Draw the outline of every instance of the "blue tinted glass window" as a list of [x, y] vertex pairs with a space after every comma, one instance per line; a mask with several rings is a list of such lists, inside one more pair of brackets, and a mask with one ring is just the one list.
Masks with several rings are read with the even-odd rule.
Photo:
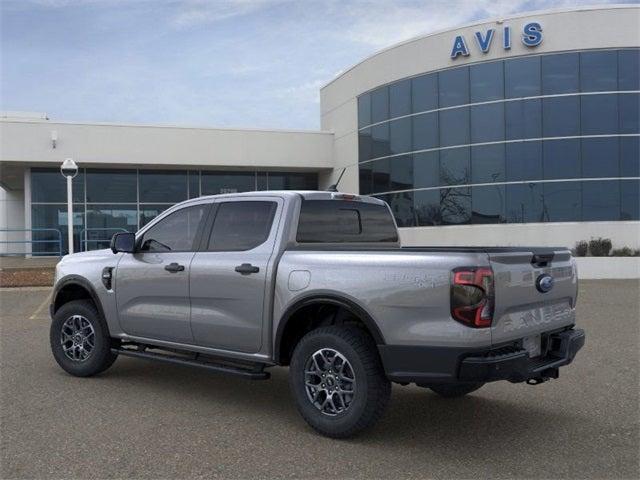
[[410, 117], [406, 117], [389, 122], [390, 140], [390, 149], [392, 154], [404, 153], [412, 150], [412, 121]]
[[369, 195], [372, 191], [373, 186], [372, 183], [373, 179], [372, 170], [372, 165], [371, 161], [366, 163], [363, 163], [358, 166], [359, 170], [359, 193], [362, 195]]
[[367, 128], [362, 130], [358, 132], [359, 150], [359, 161], [361, 162], [373, 158], [373, 147], [371, 133], [371, 128]]
[[582, 148], [582, 177], [588, 178], [603, 177], [619, 177], [619, 141], [618, 137], [606, 137], [604, 138], [584, 138], [581, 140]]
[[491, 145], [471, 147], [471, 161], [472, 183], [490, 183], [501, 182], [505, 180], [505, 144]]
[[620, 174], [624, 177], [640, 177], [640, 137], [620, 137]]
[[267, 172], [257, 172], [256, 175], [256, 190], [259, 191], [264, 191], [269, 189], [268, 182], [268, 176]]
[[414, 188], [422, 188], [438, 186], [439, 184], [439, 152], [436, 151], [429, 152], [417, 153], [413, 155]]
[[470, 66], [470, 99], [471, 103], [495, 100], [504, 98], [504, 79], [503, 62], [499, 61], [497, 62], [482, 63]]
[[274, 172], [269, 172], [268, 177], [268, 190], [317, 190], [318, 186], [317, 175], [313, 173]]
[[491, 185], [493, 186], [472, 187], [472, 216], [471, 223], [476, 224], [488, 224], [503, 223], [505, 220], [505, 185]]
[[442, 218], [440, 206], [440, 190], [436, 189], [432, 190], [422, 190], [414, 192], [414, 210], [418, 226], [432, 226], [442, 224]]
[[566, 139], [564, 140], [552, 140], [543, 142], [543, 170], [545, 179], [581, 178], [580, 151], [580, 139]]
[[614, 134], [618, 132], [618, 99], [616, 94], [609, 94], [607, 95], [585, 95], [581, 97], [581, 127], [583, 135], [606, 134]]
[[203, 171], [201, 178], [202, 193], [207, 195], [229, 193], [255, 191], [255, 172], [223, 172]]
[[371, 127], [372, 143], [372, 158], [378, 158], [376, 157], [386, 156], [390, 154], [389, 136], [389, 126], [388, 122], [383, 124], [377, 125]]
[[620, 121], [620, 126], [619, 131], [623, 134], [636, 134], [640, 133], [640, 126], [639, 122], [640, 110], [640, 95], [636, 94], [620, 94], [619, 99], [620, 113], [619, 111]]
[[457, 225], [470, 223], [471, 219], [471, 189], [468, 187], [460, 187], [456, 188], [450, 188], [440, 189], [440, 209], [442, 217], [442, 225]]
[[389, 92], [388, 87], [385, 86], [377, 89], [370, 93], [371, 97], [371, 122], [375, 123], [389, 119]]
[[139, 173], [139, 202], [162, 203], [176, 203], [188, 199], [188, 183], [187, 172], [175, 171], [145, 171], [141, 170]]
[[449, 110], [444, 110], [439, 112], [439, 122], [440, 144], [441, 147], [467, 144], [470, 143], [469, 130], [469, 109], [466, 107]]
[[543, 178], [542, 155], [542, 142], [537, 141], [535, 142], [527, 142], [509, 143], [505, 145], [506, 154], [505, 157], [506, 181], [539, 180]]
[[358, 97], [358, 127], [360, 128], [371, 124], [371, 99], [370, 94], [365, 94]]
[[[31, 240], [37, 241], [32, 245], [32, 254], [37, 255], [49, 255], [53, 254], [58, 255], [61, 247], [63, 254], [68, 252], [68, 233], [67, 206], [63, 204], [58, 205], [32, 204], [31, 211], [31, 216], [32, 228], [37, 229], [43, 228], [52, 229], [56, 229], [60, 231], [60, 235], [53, 231], [48, 231], [32, 232]], [[84, 205], [73, 204], [73, 211], [74, 251], [84, 250], [85, 244], [80, 242], [80, 234], [84, 227]], [[19, 244], [7, 244], [8, 251], [18, 251]], [[94, 242], [87, 244], [89, 249], [95, 249]], [[105, 248], [109, 244], [100, 247]], [[58, 170], [57, 174], [61, 176]]]
[[506, 214], [508, 223], [523, 223], [542, 222], [544, 217], [542, 200], [543, 194], [542, 189], [542, 185], [537, 183], [529, 183], [527, 184], [514, 184], [506, 185]]
[[582, 221], [611, 221], [620, 219], [620, 181], [594, 181], [582, 182], [582, 198], [583, 208]]
[[196, 198], [200, 196], [200, 179], [198, 171], [189, 171], [188, 175], [189, 189], [189, 198]]
[[[67, 203], [67, 189], [66, 178], [61, 174], [59, 169], [43, 169], [31, 168], [31, 201], [35, 203], [41, 202], [62, 203]], [[84, 202], [84, 176], [83, 169], [79, 169], [78, 174], [72, 179], [72, 188], [73, 202]]]
[[449, 149], [440, 151], [440, 185], [457, 185], [469, 183], [470, 177], [470, 156], [469, 147]]
[[580, 133], [580, 99], [577, 95], [568, 97], [561, 97], [547, 98], [543, 99], [543, 135], [546, 137], [571, 136], [578, 136]]
[[394, 191], [399, 190], [407, 190], [413, 188], [413, 157], [410, 155], [403, 155], [390, 159], [390, 181], [391, 183], [390, 190]]
[[617, 81], [618, 77], [617, 66], [618, 60], [616, 51], [593, 51], [591, 52], [584, 52], [580, 53], [580, 65], [581, 91], [585, 92], [596, 91], [617, 91]]
[[432, 74], [424, 75], [412, 79], [412, 110], [414, 113], [437, 109], [438, 107], [438, 77], [436, 73]]
[[137, 174], [135, 170], [108, 170], [87, 170], [86, 175], [87, 202], [121, 203], [132, 202], [137, 202]]
[[385, 192], [390, 191], [390, 159], [383, 159], [372, 162], [373, 186], [373, 193]]
[[477, 143], [504, 140], [505, 132], [504, 105], [503, 102], [494, 104], [477, 105], [471, 107], [471, 143]]
[[103, 229], [102, 232], [108, 237], [104, 240], [110, 240], [111, 236], [118, 231], [126, 231], [135, 232], [138, 227], [138, 213], [136, 204], [124, 205], [105, 205], [99, 204], [87, 206], [87, 229]]
[[620, 182], [621, 194], [621, 209], [620, 220], [640, 220], [640, 181], [636, 180], [624, 180]]
[[553, 222], [581, 221], [581, 182], [550, 182], [543, 184], [544, 202], [544, 221]]
[[532, 96], [536, 96], [540, 95], [541, 88], [540, 83], [540, 57], [527, 57], [505, 61], [505, 94], [506, 98], [511, 98]]
[[443, 71], [439, 73], [439, 108], [469, 103], [469, 71], [468, 67], [461, 67]]
[[390, 108], [390, 118], [407, 115], [411, 113], [411, 80], [404, 80], [395, 83], [389, 86]]
[[390, 194], [385, 196], [384, 200], [388, 202], [396, 221], [398, 227], [409, 227], [416, 226], [415, 220], [413, 200], [413, 192], [398, 192], [400, 193]]
[[635, 49], [633, 50], [620, 50], [618, 53], [619, 64], [618, 71], [618, 90], [640, 90], [640, 49]]
[[139, 224], [141, 228], [148, 223], [156, 217], [165, 210], [172, 205], [160, 204], [156, 205], [150, 204], [140, 205], [139, 216]]
[[539, 98], [530, 100], [514, 101], [505, 103], [505, 129], [506, 140], [530, 138], [540, 138], [542, 135], [542, 102]]
[[438, 115], [437, 111], [431, 113], [416, 115], [412, 117], [413, 135], [413, 150], [420, 150], [425, 149], [436, 148], [439, 146]]
[[575, 53], [547, 55], [541, 56], [542, 88], [542, 93], [545, 95], [553, 94], [570, 93], [579, 91], [579, 55]]

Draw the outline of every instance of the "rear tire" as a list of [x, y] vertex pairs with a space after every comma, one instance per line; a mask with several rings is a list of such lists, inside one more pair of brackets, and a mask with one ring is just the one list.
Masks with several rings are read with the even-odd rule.
[[299, 412], [309, 425], [323, 435], [334, 438], [344, 438], [352, 436], [376, 423], [387, 407], [392, 385], [386, 377], [373, 339], [363, 330], [355, 326], [330, 326], [316, 329], [305, 335], [296, 346], [291, 359], [289, 378], [290, 387]]
[[65, 304], [58, 309], [54, 316], [50, 329], [50, 344], [53, 355], [59, 366], [69, 374], [80, 377], [86, 377], [98, 374], [109, 368], [117, 360], [117, 355], [111, 352], [112, 341], [105, 322], [91, 301], [83, 300], [76, 300]]
[[454, 398], [463, 396], [479, 389], [485, 384], [477, 381], [477, 383], [457, 383], [449, 384], [431, 385], [429, 388], [436, 393], [441, 396], [445, 398]]

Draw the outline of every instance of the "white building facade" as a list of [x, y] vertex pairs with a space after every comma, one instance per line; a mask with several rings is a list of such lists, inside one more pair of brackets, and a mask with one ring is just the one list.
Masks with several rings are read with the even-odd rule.
[[[640, 9], [636, 5], [533, 13], [485, 22], [412, 39], [379, 52], [347, 70], [321, 89], [321, 132], [244, 130], [74, 123], [6, 116], [0, 123], [0, 183], [4, 189], [0, 211], [0, 229], [28, 230], [29, 238], [50, 239], [57, 233], [30, 230], [44, 228], [59, 229], [64, 243], [67, 222], [63, 179], [56, 170], [63, 159], [71, 156], [82, 167], [74, 185], [75, 249], [98, 248], [117, 230], [135, 230], [173, 203], [200, 195], [249, 190], [326, 188], [345, 170], [339, 189], [383, 198], [390, 203], [405, 243], [417, 245], [568, 245], [599, 236], [611, 238], [615, 247], [640, 248], [640, 127]], [[52, 253], [53, 243], [33, 244], [33, 253]]]

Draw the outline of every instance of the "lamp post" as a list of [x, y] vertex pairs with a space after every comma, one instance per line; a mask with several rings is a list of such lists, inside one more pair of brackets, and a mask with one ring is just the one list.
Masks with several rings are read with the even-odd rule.
[[68, 246], [69, 254], [74, 254], [73, 235], [73, 206], [72, 183], [72, 179], [78, 174], [78, 167], [72, 158], [65, 159], [60, 168], [61, 174], [66, 178], [67, 184], [67, 208], [68, 230]]

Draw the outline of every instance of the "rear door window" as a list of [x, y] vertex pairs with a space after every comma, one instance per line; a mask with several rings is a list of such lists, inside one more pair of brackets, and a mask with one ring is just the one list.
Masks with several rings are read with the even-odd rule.
[[277, 202], [265, 201], [238, 201], [220, 203], [218, 207], [208, 244], [207, 251], [241, 251], [253, 249], [266, 241], [270, 232], [277, 206]]
[[374, 204], [354, 201], [338, 200], [305, 200], [302, 204], [298, 223], [297, 239], [298, 243], [339, 243], [350, 242], [354, 243], [367, 242], [398, 242], [398, 237], [394, 222], [390, 212], [386, 205]]

